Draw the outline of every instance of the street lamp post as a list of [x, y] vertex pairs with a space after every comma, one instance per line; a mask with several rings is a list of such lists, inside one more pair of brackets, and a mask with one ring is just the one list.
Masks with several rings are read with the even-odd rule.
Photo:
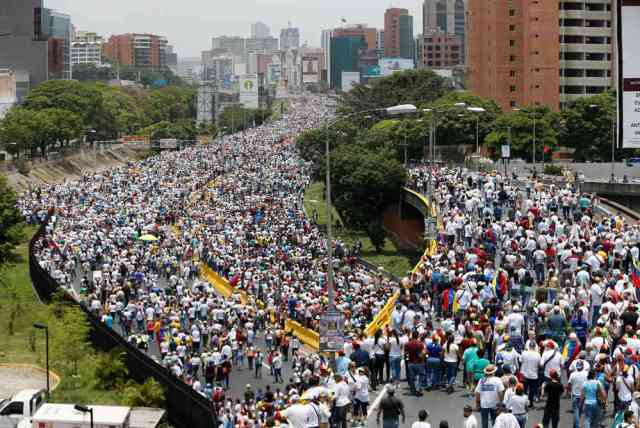
[[[326, 169], [326, 201], [327, 233], [326, 240], [327, 262], [327, 295], [328, 299], [327, 312], [335, 311], [335, 294], [332, 239], [332, 210], [331, 187], [331, 175], [330, 154], [329, 127], [338, 121], [362, 114], [377, 112], [385, 112], [390, 115], [397, 115], [415, 113], [418, 109], [413, 105], [407, 104], [405, 105], [399, 105], [387, 108], [382, 108], [367, 110], [336, 117], [332, 121], [327, 119], [325, 122], [325, 147]], [[332, 365], [335, 365], [335, 353], [331, 352], [330, 356]]]
[[74, 409], [83, 413], [89, 413], [90, 415], [90, 428], [94, 428], [94, 416], [93, 409], [87, 406], [76, 404], [75, 406], [74, 404]]
[[479, 121], [480, 113], [487, 112], [485, 111], [487, 110], [482, 107], [476, 107], [470, 106], [472, 107], [467, 107], [467, 111], [473, 112], [478, 114], [475, 115], [476, 123], [476, 155], [480, 156], [479, 143]]
[[50, 385], [49, 362], [49, 330], [47, 325], [42, 323], [33, 323], [33, 327], [37, 329], [41, 329], [45, 331], [45, 347], [46, 369], [46, 382], [47, 400], [50, 396]]

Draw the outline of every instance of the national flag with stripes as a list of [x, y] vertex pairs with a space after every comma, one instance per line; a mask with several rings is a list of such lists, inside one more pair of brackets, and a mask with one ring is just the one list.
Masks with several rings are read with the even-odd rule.
[[632, 262], [630, 268], [630, 277], [633, 284], [635, 288], [640, 288], [640, 262], [637, 258], [632, 258]]

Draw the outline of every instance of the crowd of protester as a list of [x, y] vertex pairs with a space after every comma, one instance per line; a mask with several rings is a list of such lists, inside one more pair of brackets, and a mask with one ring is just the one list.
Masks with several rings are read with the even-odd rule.
[[[388, 326], [367, 338], [362, 332], [399, 286], [385, 276], [362, 266], [343, 243], [335, 241], [336, 306], [344, 315], [348, 338], [333, 367], [320, 355], [304, 351], [302, 341], [283, 327], [286, 317], [317, 331], [319, 316], [326, 306], [326, 250], [323, 235], [304, 211], [303, 199], [310, 169], [298, 156], [292, 136], [319, 125], [332, 116], [321, 97], [299, 98], [281, 119], [204, 146], [161, 154], [123, 167], [84, 175], [80, 180], [31, 189], [22, 195], [19, 205], [28, 221], [36, 223], [51, 215], [45, 236], [34, 247], [42, 267], [105, 322], [213, 402], [223, 428], [279, 426], [306, 427], [366, 425], [371, 413], [386, 427], [396, 427], [405, 413], [400, 391], [405, 379], [409, 394], [420, 396], [440, 388], [448, 393], [466, 391], [480, 412], [479, 425], [470, 406], [464, 407], [465, 428], [559, 426], [561, 402], [573, 411], [573, 426], [600, 427], [608, 411], [622, 427], [637, 425], [640, 393], [640, 345], [637, 306], [639, 229], [620, 216], [597, 212], [595, 200], [572, 186], [546, 185], [533, 179], [517, 185], [498, 173], [477, 173], [461, 169], [415, 167], [408, 172], [408, 185], [431, 198], [439, 213], [438, 252], [424, 257], [404, 281]], [[260, 386], [264, 375], [274, 379], [263, 388], [247, 385], [242, 397], [228, 397], [233, 370], [247, 367]], [[198, 273], [205, 264], [236, 291], [226, 299]], [[414, 428], [431, 427], [427, 410], [420, 412]], [[384, 390], [376, 409], [370, 409], [371, 392]], [[543, 403], [541, 419], [528, 415], [536, 403]], [[283, 367], [291, 367], [291, 377], [283, 378]]]

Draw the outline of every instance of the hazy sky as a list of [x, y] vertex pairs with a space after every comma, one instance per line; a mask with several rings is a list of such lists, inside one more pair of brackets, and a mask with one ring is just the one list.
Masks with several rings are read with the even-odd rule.
[[280, 29], [286, 27], [288, 21], [301, 30], [301, 44], [306, 40], [310, 46], [320, 46], [320, 30], [339, 26], [341, 17], [345, 18], [348, 23], [365, 23], [378, 28], [383, 27], [385, 9], [391, 6], [407, 8], [414, 17], [415, 34], [422, 25], [421, 10], [422, 0], [208, 0], [45, 0], [46, 6], [71, 14], [73, 23], [78, 30], [94, 31], [104, 35], [132, 32], [149, 32], [166, 36], [170, 44], [174, 45], [179, 56], [200, 56], [200, 51], [211, 47], [211, 37], [225, 35], [249, 37], [250, 33], [250, 23], [260, 20], [270, 27], [273, 36], [279, 37]]

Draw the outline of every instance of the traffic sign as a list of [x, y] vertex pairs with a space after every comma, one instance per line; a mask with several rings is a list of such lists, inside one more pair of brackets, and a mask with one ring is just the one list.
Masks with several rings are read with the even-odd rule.
[[320, 335], [320, 352], [336, 352], [342, 350], [345, 342], [343, 334], [344, 328], [344, 316], [340, 311], [334, 310], [327, 310], [321, 315], [320, 320], [319, 337]]
[[424, 221], [425, 229], [425, 238], [428, 239], [432, 239], [430, 240], [436, 239], [437, 235], [437, 223], [435, 218], [433, 217], [425, 217]]

